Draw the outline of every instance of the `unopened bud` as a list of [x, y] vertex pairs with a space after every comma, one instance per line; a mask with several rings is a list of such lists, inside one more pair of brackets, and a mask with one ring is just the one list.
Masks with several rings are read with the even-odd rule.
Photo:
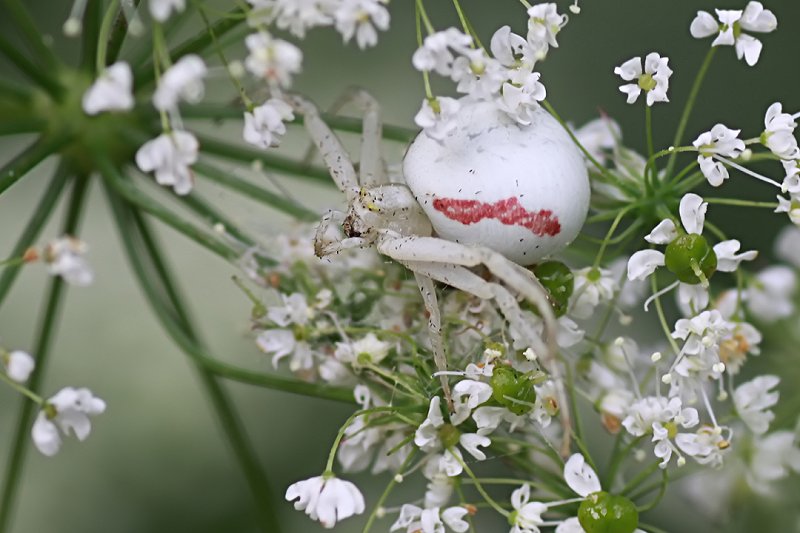
[[654, 364], [655, 363], [659, 362], [662, 358], [662, 354], [659, 352], [654, 352], [651, 356], [651, 360]]

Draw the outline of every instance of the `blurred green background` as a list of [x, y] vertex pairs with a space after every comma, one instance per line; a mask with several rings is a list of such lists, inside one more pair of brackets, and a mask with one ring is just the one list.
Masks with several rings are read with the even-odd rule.
[[[59, 455], [48, 459], [33, 451], [29, 455], [13, 531], [67, 533], [253, 531], [253, 503], [188, 362], [161, 331], [132, 280], [100, 189], [95, 187], [81, 237], [91, 244], [90, 259], [96, 270], [96, 283], [87, 289], [70, 289], [44, 389], [48, 395], [67, 385], [87, 386], [109, 403], [107, 413], [95, 419], [95, 430], [84, 444], [69, 440]], [[627, 59], [653, 51], [669, 56], [674, 73], [669, 93], [673, 104], [656, 105], [653, 110], [656, 146], [668, 147], [692, 80], [711, 42], [692, 40], [687, 29], [697, 9], [740, 8], [745, 4], [686, 0], [586, 0], [559, 37], [559, 46], [541, 67], [549, 99], [564, 118], [581, 125], [603, 110], [621, 123], [626, 144], [642, 152], [644, 145], [642, 105], [626, 106], [612, 69]], [[305, 54], [302, 72], [294, 86], [326, 107], [351, 85], [366, 87], [384, 105], [386, 122], [410, 126], [423, 96], [421, 77], [411, 68], [410, 57], [416, 46], [413, 21], [413, 1], [395, 0], [391, 3], [392, 24], [376, 49], [360, 52], [352, 43], [345, 47], [332, 29], [312, 30], [301, 46]], [[349, 407], [236, 384], [228, 385], [277, 496], [284, 532], [313, 532], [321, 529], [280, 498], [288, 484], [320, 473], [336, 431], [351, 411]], [[765, 44], [760, 63], [752, 68], [737, 60], [731, 47], [718, 51], [687, 132], [688, 141], [720, 121], [751, 136], [762, 130], [764, 110], [778, 100], [791, 112], [800, 108], [797, 25], [800, 20], [800, 1], [763, 2], [779, 17], [779, 31], [762, 39]], [[249, 305], [229, 279], [236, 270], [171, 232], [160, 232], [205, 336], [218, 355], [239, 365], [270, 371], [268, 359], [255, 348], [248, 330]], [[735, 525], [706, 521], [676, 489], [656, 516], [647, 519], [670, 531], [751, 531], [754, 523], [763, 531], [795, 531], [798, 523], [779, 508], [761, 512], [749, 499]], [[47, 274], [41, 266], [28, 266], [0, 311], [0, 335], [5, 346], [32, 349]], [[0, 251], [10, 250], [53, 168], [45, 163], [0, 198]], [[711, 216], [748, 248], [767, 250], [784, 216], [714, 206]], [[462, 0], [463, 6], [486, 43], [498, 26], [508, 24], [524, 35], [526, 19], [523, 7], [514, 0]], [[233, 213], [236, 220], [268, 236], [287, 227], [289, 220], [200, 181], [199, 189]], [[31, 0], [28, 5], [65, 60], [72, 61], [77, 44], [62, 37], [59, 30], [71, 7], [68, 1]], [[0, 386], [0, 468], [4, 467], [19, 396]], [[283, 180], [295, 194], [317, 210], [334, 205], [340, 200], [334, 191]], [[726, 195], [773, 201], [773, 190], [735, 176], [726, 187]], [[455, 24], [455, 13], [448, 1], [428, 0], [429, 12], [438, 29]], [[187, 127], [237, 138], [241, 127], [236, 121], [219, 130], [209, 123], [190, 123]], [[0, 138], [0, 164], [27, 143], [27, 138]], [[221, 74], [210, 82], [209, 100], [225, 101], [232, 94]], [[355, 476], [371, 504], [387, 480]], [[285, 148], [296, 153], [305, 147], [298, 129], [289, 134]], [[397, 492], [395, 502], [416, 498], [419, 487], [409, 486]], [[360, 531], [363, 518], [342, 523], [341, 531]], [[58, 236], [58, 217], [53, 218], [42, 239]], [[10, 22], [0, 9], [0, 32], [11, 34]], [[0, 59], [0, 76], [16, 77], [9, 66]], [[398, 162], [403, 148], [392, 144], [390, 162]], [[445, 95], [453, 89], [448, 82], [434, 85]], [[767, 350], [760, 363], [775, 370]], [[241, 47], [229, 57], [243, 57]]]

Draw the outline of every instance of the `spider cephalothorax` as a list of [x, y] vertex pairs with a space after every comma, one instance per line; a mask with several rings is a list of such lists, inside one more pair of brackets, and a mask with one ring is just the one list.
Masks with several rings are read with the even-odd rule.
[[[330, 211], [319, 225], [314, 249], [319, 257], [354, 247], [376, 246], [377, 251], [405, 266], [414, 273], [429, 315], [429, 329], [435, 362], [440, 373], [447, 369], [434, 279], [480, 298], [493, 300], [520, 341], [551, 362], [555, 356], [555, 316], [546, 291], [532, 273], [521, 265], [529, 265], [566, 247], [577, 234], [587, 214], [589, 194], [588, 176], [581, 155], [561, 126], [542, 109], [536, 112], [530, 125], [520, 125], [488, 103], [466, 103], [452, 132], [440, 142], [421, 132], [406, 153], [403, 165], [407, 183], [389, 183], [380, 153], [381, 125], [377, 103], [365, 92], [356, 92], [353, 99], [364, 111], [363, 132], [359, 175], [338, 138], [320, 118], [314, 105], [298, 96], [289, 98], [294, 108], [304, 115], [304, 122], [340, 190], [345, 194], [348, 204], [347, 215]], [[518, 298], [526, 299], [535, 306], [545, 323], [546, 342], [542, 340], [537, 327], [520, 308]], [[328, 241], [326, 227], [335, 220], [341, 221], [345, 239]], [[440, 374], [444, 397], [450, 402], [450, 391], [446, 375]], [[483, 266], [492, 275], [488, 280], [471, 269]], [[549, 364], [554, 379], [559, 383], [557, 364]], [[561, 392], [562, 416], [566, 416], [566, 399]]]

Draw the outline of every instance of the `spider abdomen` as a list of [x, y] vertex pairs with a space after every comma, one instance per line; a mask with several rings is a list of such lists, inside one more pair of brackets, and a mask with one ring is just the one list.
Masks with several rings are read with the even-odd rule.
[[441, 143], [421, 133], [410, 146], [404, 161], [404, 178], [440, 237], [458, 242], [486, 246], [521, 264], [531, 264], [566, 247], [580, 231], [588, 210], [590, 190], [587, 171], [581, 154], [559, 123], [542, 109], [537, 110], [530, 125], [519, 125], [489, 102], [465, 104], [458, 120], [458, 127]]

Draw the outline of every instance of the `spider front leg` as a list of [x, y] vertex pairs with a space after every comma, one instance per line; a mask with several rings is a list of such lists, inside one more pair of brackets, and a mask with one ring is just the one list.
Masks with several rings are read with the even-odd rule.
[[[441, 332], [441, 315], [435, 290], [434, 284], [431, 278], [422, 273], [416, 272], [412, 267], [425, 306], [428, 313], [429, 336], [434, 357], [434, 362], [439, 372], [445, 372], [447, 369], [447, 362], [445, 348]], [[448, 380], [446, 375], [442, 373], [439, 377], [442, 387], [444, 396], [450, 412], [454, 412], [454, 406], [452, 400], [452, 396]]]

